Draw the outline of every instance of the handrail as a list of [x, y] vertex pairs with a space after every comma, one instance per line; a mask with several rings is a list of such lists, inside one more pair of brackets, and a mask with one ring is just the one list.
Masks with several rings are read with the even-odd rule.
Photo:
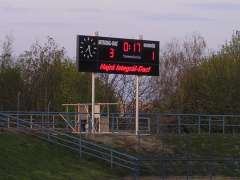
[[[216, 114], [198, 113], [178, 113], [160, 112], [140, 112], [139, 115], [147, 115], [172, 116], [193, 116], [198, 117], [196, 116], [209, 117], [240, 117], [240, 114]], [[49, 112], [39, 111], [41, 112], [36, 111], [32, 111], [28, 112], [24, 111], [0, 111], [0, 113], [9, 114], [27, 115], [31, 115], [29, 114], [36, 115], [56, 115], [60, 113], [61, 114], [65, 115], [65, 114], [69, 115], [84, 114], [88, 114], [90, 113], [72, 112]], [[111, 113], [110, 115], [114, 116], [115, 115], [133, 115], [134, 117], [134, 113], [123, 113], [125, 114], [119, 113]], [[103, 114], [107, 115], [107, 113], [94, 113], [97, 114]]]
[[[62, 145], [73, 150], [80, 151], [93, 157], [104, 160], [111, 163], [121, 167], [124, 167], [135, 172], [136, 171], [138, 170], [138, 166], [136, 162], [138, 158], [128, 154], [120, 152], [111, 148], [108, 148], [83, 139], [80, 139], [74, 136], [58, 131], [44, 127], [39, 126], [38, 124], [34, 124], [34, 122], [30, 122], [11, 115], [0, 112], [0, 121], [4, 121], [7, 122], [10, 118], [11, 123], [17, 126], [16, 130], [32, 133], [30, 128], [29, 127], [30, 125], [34, 125], [34, 130], [40, 130], [34, 133], [38, 134], [37, 137], [57, 144]], [[54, 138], [56, 139], [54, 142]], [[41, 136], [39, 136], [40, 133]]]
[[62, 114], [59, 114], [59, 115], [68, 125], [73, 131], [73, 132], [77, 132], [76, 131], [71, 125], [65, 118]]

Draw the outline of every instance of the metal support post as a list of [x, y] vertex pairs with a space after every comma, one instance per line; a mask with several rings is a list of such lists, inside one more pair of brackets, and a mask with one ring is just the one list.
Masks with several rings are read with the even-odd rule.
[[80, 158], [82, 158], [82, 131], [80, 131], [79, 145], [79, 150]]
[[[137, 74], [136, 79], [136, 116], [135, 127], [136, 125], [135, 129], [136, 127], [135, 132], [137, 136], [139, 132], [139, 77]], [[142, 40], [143, 38], [143, 36], [141, 35], [139, 35], [139, 39]]]
[[112, 122], [112, 133], [114, 133], [114, 129], [115, 117], [113, 117], [112, 120], [111, 124]]
[[209, 123], [209, 136], [211, 133], [211, 116], [209, 116], [209, 121], [208, 119]]
[[181, 134], [181, 117], [179, 116], [177, 116], [178, 126], [178, 134]]
[[[94, 122], [95, 118], [95, 73], [92, 73], [92, 125], [91, 123], [92, 127], [92, 133], [96, 132], [95, 131], [95, 126]], [[99, 33], [98, 32], [94, 32], [94, 36], [98, 36]]]
[[18, 92], [17, 95], [17, 129], [19, 126], [19, 118], [20, 104], [20, 98], [21, 92]]
[[92, 127], [92, 133], [96, 132], [95, 131], [94, 125], [94, 121], [95, 117], [94, 119], [95, 113], [95, 73], [92, 73], [92, 122], [91, 127], [92, 125], [91, 129]]
[[10, 117], [8, 117], [7, 129], [8, 128], [10, 128]]
[[225, 118], [226, 117], [222, 116], [222, 131], [224, 135], [225, 133]]
[[110, 160], [111, 168], [113, 168], [113, 153], [111, 149], [110, 156]]
[[50, 140], [50, 134], [49, 130], [47, 130], [48, 140]]
[[30, 127], [32, 130], [32, 114], [30, 117]]
[[137, 158], [135, 161], [135, 165], [134, 178], [135, 180], [139, 180], [140, 178], [140, 162]]
[[55, 127], [55, 115], [53, 115], [52, 126], [53, 130]]
[[135, 128], [135, 132], [137, 136], [139, 132], [138, 133], [139, 129], [139, 76], [136, 76], [136, 113]]
[[44, 124], [43, 126], [44, 117], [42, 112], [41, 115], [41, 128], [43, 128]]
[[47, 128], [51, 127], [50, 126], [50, 109], [51, 101], [49, 101], [48, 104], [48, 113], [47, 124]]
[[201, 132], [201, 118], [202, 117], [198, 116], [198, 134], [202, 133]]

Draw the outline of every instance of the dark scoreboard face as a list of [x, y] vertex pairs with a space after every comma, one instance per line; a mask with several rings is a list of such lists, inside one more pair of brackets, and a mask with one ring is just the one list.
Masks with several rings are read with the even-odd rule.
[[86, 36], [78, 35], [77, 38], [77, 64], [79, 72], [95, 72], [106, 73], [121, 74], [138, 75], [159, 76], [159, 41], [152, 41], [132, 39], [126, 39], [105, 37], [95, 36]]

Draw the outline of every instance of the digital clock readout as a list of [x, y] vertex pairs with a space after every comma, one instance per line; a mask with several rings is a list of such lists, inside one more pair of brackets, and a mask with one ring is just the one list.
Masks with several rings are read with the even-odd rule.
[[110, 73], [125, 74], [136, 75], [140, 75], [159, 76], [159, 41], [150, 41], [134, 39], [126, 39], [105, 37], [93, 36], [80, 36], [80, 34], [77, 38], [77, 60], [78, 70], [82, 72], [91, 72]]

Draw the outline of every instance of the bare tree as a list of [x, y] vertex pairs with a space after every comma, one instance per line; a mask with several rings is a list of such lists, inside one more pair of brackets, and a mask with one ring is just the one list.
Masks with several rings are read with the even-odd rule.
[[160, 77], [153, 77], [150, 82], [150, 86], [152, 87], [152, 91], [151, 91], [153, 99], [152, 100], [161, 107], [165, 109], [169, 110], [169, 106], [171, 98], [170, 97], [174, 95], [176, 89], [179, 85], [180, 81], [183, 76], [184, 72], [185, 72], [195, 66], [199, 65], [204, 61], [206, 54], [206, 43], [203, 37], [197, 34], [193, 34], [192, 36], [184, 38], [186, 39], [182, 42], [178, 40], [174, 39], [163, 48], [162, 53], [160, 59]]
[[3, 43], [2, 44], [1, 50], [0, 65], [2, 69], [8, 68], [13, 65], [13, 38], [9, 36], [6, 36]]

